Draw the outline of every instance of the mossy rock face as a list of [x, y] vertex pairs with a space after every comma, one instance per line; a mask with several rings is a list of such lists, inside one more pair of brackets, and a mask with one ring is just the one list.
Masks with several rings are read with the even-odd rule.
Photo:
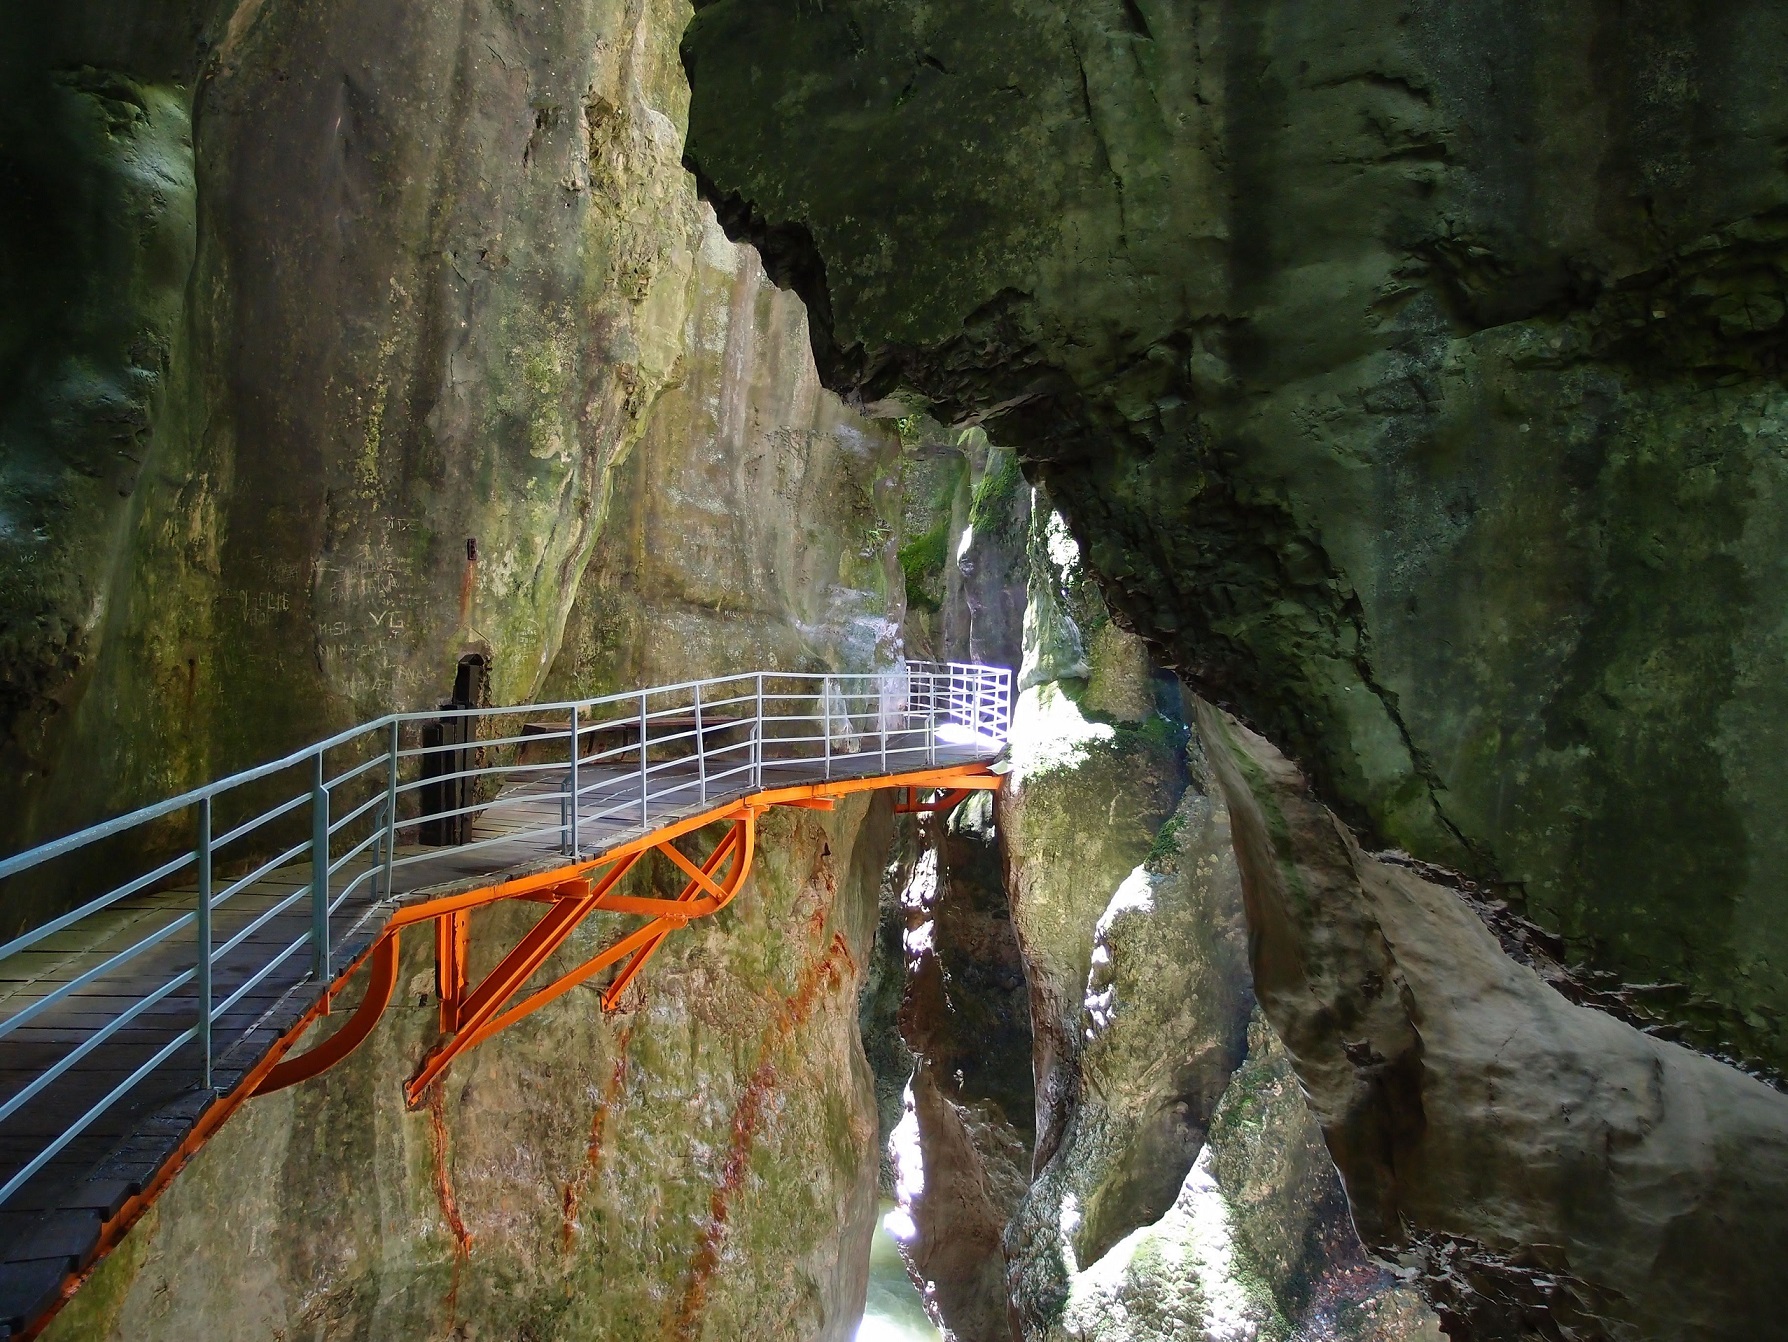
[[[120, 66], [94, 64], [117, 49], [79, 36], [101, 7], [74, 4], [63, 14], [20, 12], [0, 60], [0, 179], [8, 208], [0, 212], [0, 516], [0, 742], [6, 818], [0, 839], [17, 839], [26, 798], [38, 798], [50, 780], [65, 714], [93, 673], [140, 487], [153, 480], [158, 433], [179, 433], [181, 318], [195, 252], [198, 208], [191, 117], [193, 63], [159, 27], [180, 30], [194, 20], [176, 7], [136, 24], [134, 60]], [[79, 786], [92, 790], [99, 780], [83, 766]]]
[[809, 351], [806, 318], [798, 298], [771, 285], [753, 251], [727, 242], [710, 214], [703, 214], [684, 295], [684, 348], [677, 361], [677, 381], [658, 398], [639, 444], [614, 474], [605, 525], [575, 586], [561, 646], [542, 692], [551, 699], [621, 692], [637, 687], [762, 668], [843, 672], [888, 665], [896, 655], [900, 622], [910, 598], [898, 563], [907, 502], [898, 436], [889, 427], [855, 414], [818, 385]]
[[[1008, 1281], [1025, 1336], [1055, 1342], [1161, 1342], [1227, 1326], [1259, 1339], [1288, 1339], [1339, 1326], [1338, 1337], [1439, 1340], [1436, 1321], [1415, 1293], [1368, 1263], [1348, 1216], [1346, 1199], [1283, 1051], [1252, 1009], [1241, 892], [1225, 806], [1195, 751], [1193, 777], [1146, 859], [1123, 876], [1099, 909], [1084, 908], [1078, 931], [1089, 961], [1071, 1032], [1039, 1039], [1038, 1064], [1053, 1067], [1055, 1139], [1007, 1230]], [[1019, 889], [1061, 844], [1033, 845], [1037, 832], [1021, 801], [1014, 807]], [[1087, 792], [1075, 814], [1121, 816], [1136, 797]], [[1096, 763], [1078, 777], [1090, 790], [1104, 778]], [[1086, 883], [1099, 879], [1083, 862], [1069, 867]], [[1035, 940], [1021, 901], [1016, 924]], [[1343, 1316], [1360, 1322], [1356, 1333], [1336, 1323]]]
[[1366, 1259], [1348, 1218], [1347, 1202], [1282, 1048], [1257, 1014], [1247, 1028], [1247, 1059], [1234, 1073], [1211, 1121], [1208, 1141], [1165, 1211], [1076, 1276], [1059, 1317], [1045, 1333], [1050, 1342], [1167, 1342], [1220, 1332], [1270, 1342], [1319, 1337], [1356, 1342], [1442, 1342], [1438, 1321], [1414, 1289]]
[[[688, 12], [681, 0], [584, 0], [540, 13], [450, 6], [403, 14], [375, 4], [114, 8], [75, 4], [62, 22], [23, 22], [6, 54], [4, 169], [35, 212], [7, 268], [0, 396], [0, 652], [5, 655], [4, 847], [11, 848], [281, 753], [360, 717], [433, 705], [467, 646], [490, 653], [497, 701], [528, 698], [545, 680], [593, 544], [613, 522], [613, 483], [700, 332], [690, 328], [698, 256], [716, 247], [730, 259], [678, 158], [687, 91], [675, 44]], [[750, 366], [821, 419], [810, 360]], [[828, 579], [884, 603], [896, 582], [835, 571]], [[41, 914], [26, 891], [8, 891], [13, 924]]]
[[770, 243], [771, 267], [809, 296], [821, 369], [832, 385], [926, 400], [939, 419], [974, 416], [1050, 490], [1118, 616], [1210, 697], [1237, 708], [1307, 766], [1323, 793], [1363, 834], [1486, 881], [1568, 941], [1571, 955], [1630, 983], [1671, 985], [1653, 1004], [1705, 1047], [1788, 1068], [1788, 905], [1782, 887], [1788, 695], [1782, 660], [1788, 255], [1788, 109], [1776, 77], [1788, 51], [1788, 12], [1766, 2], [1610, 10], [1596, 3], [1171, 6], [1148, 0], [1008, 0], [942, 7], [919, 0], [719, 0], [700, 8], [683, 44], [694, 87], [688, 155], [729, 227]]

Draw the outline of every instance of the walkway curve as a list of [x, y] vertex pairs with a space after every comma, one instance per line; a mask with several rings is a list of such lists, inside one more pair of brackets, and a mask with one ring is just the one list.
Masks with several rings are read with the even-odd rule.
[[[1011, 673], [998, 667], [913, 662], [868, 674], [756, 672], [550, 705], [463, 707], [387, 716], [290, 755], [0, 861], [0, 907], [73, 889], [80, 903], [0, 948], [0, 1337], [35, 1336], [199, 1146], [247, 1099], [316, 1076], [366, 1038], [395, 990], [398, 940], [404, 929], [434, 923], [441, 1038], [405, 1089], [413, 1105], [459, 1055], [572, 987], [613, 969], [600, 1000], [610, 1010], [668, 934], [727, 906], [749, 875], [758, 816], [775, 805], [827, 809], [851, 792], [903, 788], [900, 810], [934, 809], [998, 784], [1011, 704]], [[516, 898], [543, 904], [542, 918], [475, 988], [464, 977], [471, 911]], [[550, 983], [529, 987], [576, 927], [599, 911], [647, 921]], [[676, 900], [621, 894], [628, 869], [657, 849], [689, 878]], [[306, 1053], [293, 1049], [363, 964], [371, 979], [351, 1020]], [[717, 822], [730, 827], [699, 864], [676, 845]]]

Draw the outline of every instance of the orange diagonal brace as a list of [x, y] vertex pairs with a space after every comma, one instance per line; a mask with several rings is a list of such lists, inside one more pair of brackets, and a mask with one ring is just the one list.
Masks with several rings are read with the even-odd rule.
[[[613, 867], [586, 897], [558, 904], [485, 981], [459, 1014], [460, 1033], [434, 1053], [407, 1089], [413, 1105], [454, 1057], [513, 1024], [604, 969], [634, 954], [633, 974], [665, 935], [676, 927], [722, 908], [736, 894], [750, 851], [739, 847], [746, 826], [742, 821], [729, 832], [685, 886], [680, 899], [671, 901], [637, 899], [613, 894], [611, 889], [642, 854], [635, 854]], [[573, 925], [573, 910], [578, 921], [592, 911], [631, 912], [662, 915], [506, 1011], [498, 1009], [534, 970], [521, 971], [531, 959], [535, 969], [552, 951], [542, 947], [560, 945]], [[715, 884], [713, 875], [730, 855], [735, 859], [724, 886]], [[717, 891], [716, 897], [692, 898], [699, 888], [697, 877]], [[542, 930], [556, 917], [567, 921], [563, 932]], [[515, 985], [504, 992], [504, 982]]]
[[945, 812], [953, 808], [972, 794], [975, 789], [964, 787], [955, 787], [945, 791], [941, 797], [932, 802], [921, 802], [917, 800], [913, 789], [902, 789], [901, 793], [909, 799], [897, 800], [894, 808], [897, 813], [911, 814], [920, 813]]
[[[737, 850], [725, 882], [725, 894], [716, 907], [724, 907], [737, 893], [750, 869], [754, 854], [756, 810], [748, 806], [742, 811], [729, 838], [736, 841]], [[662, 918], [645, 930], [658, 929], [620, 970], [601, 995], [604, 1010], [614, 1010], [627, 986], [638, 974], [673, 928]], [[709, 861], [717, 867], [716, 859], [731, 846], [724, 840]], [[693, 881], [678, 902], [685, 902], [693, 893]]]
[[467, 1038], [464, 1047], [469, 1048], [509, 1026], [637, 950], [653, 937], [661, 934], [657, 925], [652, 924], [638, 930], [603, 951], [550, 985], [538, 991], [478, 1029]]
[[582, 897], [566, 899], [554, 905], [512, 951], [491, 971], [457, 1011], [458, 1033], [432, 1053], [406, 1088], [409, 1103], [416, 1105], [428, 1087], [469, 1044], [480, 1028], [500, 1012], [504, 1004], [561, 945], [601, 898], [638, 860], [638, 853], [616, 862]]
[[399, 931], [390, 928], [380, 938], [374, 948], [366, 991], [354, 1015], [331, 1037], [298, 1057], [282, 1061], [271, 1070], [255, 1089], [254, 1095], [265, 1095], [310, 1078], [326, 1070], [346, 1057], [366, 1039], [393, 997], [398, 977]]
[[692, 886], [705, 886], [718, 899], [723, 903], [728, 899], [728, 892], [715, 882], [707, 870], [698, 867], [672, 844], [666, 843], [658, 849], [671, 859], [690, 879]]

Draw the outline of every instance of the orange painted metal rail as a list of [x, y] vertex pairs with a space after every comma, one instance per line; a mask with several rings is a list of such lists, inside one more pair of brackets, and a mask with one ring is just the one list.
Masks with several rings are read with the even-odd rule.
[[[893, 777], [877, 776], [756, 793], [735, 805], [690, 818], [582, 864], [407, 906], [392, 917], [368, 954], [369, 982], [353, 1018], [317, 1047], [278, 1063], [261, 1078], [253, 1094], [268, 1094], [320, 1074], [350, 1054], [371, 1033], [394, 995], [399, 938], [405, 928], [433, 921], [441, 1039], [406, 1085], [406, 1099], [413, 1108], [424, 1101], [428, 1088], [459, 1055], [606, 970], [620, 966], [599, 997], [609, 1012], [669, 935], [692, 921], [719, 913], [735, 899], [753, 863], [758, 816], [773, 806], [831, 810], [841, 797], [868, 789], [893, 788], [908, 799], [928, 790], [943, 794], [937, 802], [899, 802], [897, 810], [932, 810], [955, 804], [977, 790], [996, 790], [1003, 777], [976, 763]], [[549, 910], [474, 988], [469, 985], [466, 971], [473, 910], [512, 900], [546, 902]], [[517, 1000], [519, 993], [587, 918], [600, 912], [634, 915], [648, 920], [585, 961]], [[617, 893], [623, 880], [649, 852], [659, 852], [688, 877], [673, 900]], [[676, 847], [676, 841], [718, 821], [727, 831], [699, 865]]]

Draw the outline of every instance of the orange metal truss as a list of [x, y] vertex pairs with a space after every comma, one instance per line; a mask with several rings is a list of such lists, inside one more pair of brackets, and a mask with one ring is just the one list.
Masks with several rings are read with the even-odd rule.
[[[752, 868], [758, 816], [774, 806], [831, 811], [845, 795], [886, 788], [900, 789], [896, 811], [946, 810], [974, 791], [999, 789], [1004, 778], [979, 764], [766, 790], [665, 827], [592, 859], [401, 907], [374, 942], [325, 987], [316, 1002], [229, 1091], [208, 1105], [177, 1149], [104, 1225], [89, 1263], [66, 1278], [59, 1301], [36, 1318], [21, 1338], [37, 1338], [184, 1166], [246, 1101], [318, 1075], [350, 1055], [369, 1035], [396, 994], [402, 929], [433, 921], [442, 1039], [406, 1086], [406, 1098], [414, 1107], [455, 1057], [612, 965], [622, 965], [600, 995], [604, 1010], [614, 1010], [621, 994], [671, 932], [728, 906]], [[473, 990], [467, 992], [472, 911], [508, 900], [540, 901], [550, 906], [540, 921]], [[511, 1006], [505, 1006], [590, 913], [634, 914], [650, 920], [581, 965]], [[642, 856], [656, 849], [689, 877], [678, 898], [666, 900], [617, 895], [613, 889]], [[312, 1025], [325, 1015], [363, 965], [370, 967], [365, 991], [351, 1018], [326, 1040], [294, 1058], [289, 1054]], [[730, 823], [729, 831], [699, 866], [673, 846], [673, 841], [718, 822]], [[920, 804], [917, 796], [924, 791], [942, 792], [937, 801]]]
[[[369, 1036], [395, 994], [399, 942], [404, 928], [433, 921], [441, 1038], [405, 1086], [406, 1100], [414, 1108], [458, 1056], [592, 977], [618, 966], [599, 998], [610, 1012], [668, 935], [692, 921], [718, 913], [735, 899], [753, 863], [758, 818], [773, 806], [829, 810], [846, 794], [891, 787], [901, 790], [895, 810], [909, 812], [947, 810], [975, 791], [997, 789], [1003, 777], [975, 764], [769, 790], [680, 821], [587, 861], [400, 908], [364, 958], [371, 966], [366, 990], [353, 1016], [324, 1043], [265, 1072], [253, 1094], [267, 1094], [316, 1076], [345, 1058]], [[531, 930], [473, 987], [468, 978], [472, 910], [515, 899], [546, 903], [547, 910]], [[529, 982], [591, 915], [601, 912], [635, 915], [648, 921], [549, 983], [517, 998]], [[688, 878], [673, 900], [618, 894], [621, 881], [649, 851], [661, 853]], [[699, 866], [676, 846], [677, 840], [717, 823], [728, 824], [728, 830]], [[921, 792], [942, 793], [935, 801], [919, 802]]]
[[928, 789], [913, 787], [901, 787], [897, 792], [894, 810], [901, 814], [946, 813], [962, 802], [976, 790], [971, 786], [958, 785], [940, 790], [941, 795], [929, 801], [919, 801], [919, 793]]

